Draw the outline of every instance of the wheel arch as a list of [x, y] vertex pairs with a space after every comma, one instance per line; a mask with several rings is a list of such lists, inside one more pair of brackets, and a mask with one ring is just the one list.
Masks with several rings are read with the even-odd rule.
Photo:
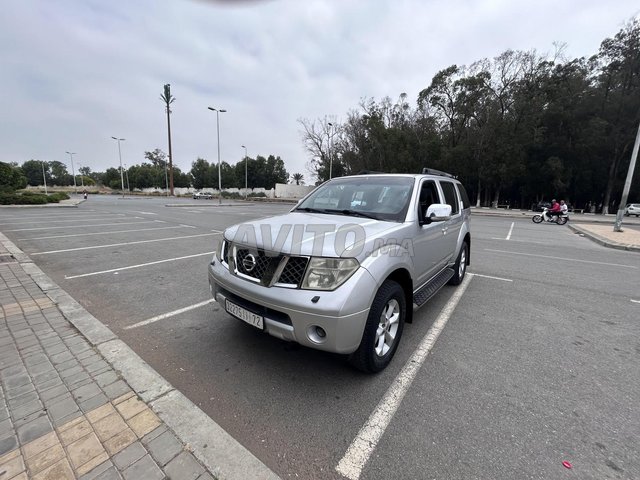
[[413, 283], [411, 275], [407, 269], [403, 268], [398, 268], [389, 274], [384, 280], [392, 280], [399, 284], [403, 289], [405, 296], [406, 307], [405, 322], [408, 323], [412, 323], [413, 317]]

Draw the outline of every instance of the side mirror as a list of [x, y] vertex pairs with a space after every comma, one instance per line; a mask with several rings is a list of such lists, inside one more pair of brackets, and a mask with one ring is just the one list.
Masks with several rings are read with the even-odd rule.
[[447, 204], [431, 204], [427, 209], [426, 213], [423, 218], [421, 224], [428, 224], [434, 222], [440, 222], [449, 220], [451, 217], [452, 207]]

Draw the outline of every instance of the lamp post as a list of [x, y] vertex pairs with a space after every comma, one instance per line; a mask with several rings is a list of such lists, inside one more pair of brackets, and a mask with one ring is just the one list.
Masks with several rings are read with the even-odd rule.
[[247, 176], [248, 168], [248, 162], [247, 147], [243, 145], [240, 147], [244, 148], [245, 152], [245, 200], [247, 199], [248, 181], [247, 182], [248, 174]]
[[329, 122], [328, 123], [329, 128], [330, 126], [329, 141], [328, 149], [329, 153], [330, 165], [329, 180], [331, 180], [332, 176], [332, 151], [331, 153], [332, 147], [331, 149], [332, 143], [332, 137], [331, 130], [333, 126], [333, 123]]
[[42, 164], [43, 178], [45, 191], [45, 195], [49, 194], [48, 193], [47, 190], [46, 177], [44, 163], [44, 161], [41, 162]]
[[67, 151], [66, 153], [70, 155], [71, 161], [72, 171], [74, 187], [74, 191], [77, 196], [77, 188], [75, 174], [73, 160], [73, 155], [77, 153], [75, 152], [71, 152]]
[[129, 194], [130, 192], [130, 187], [128, 174], [128, 170], [126, 166], [126, 164], [124, 164], [125, 173], [127, 181], [127, 190]]
[[120, 142], [126, 140], [123, 138], [118, 138], [114, 136], [110, 137], [118, 142], [118, 148], [121, 174], [121, 178], [122, 194], [123, 198], [125, 198], [124, 189], [124, 182], [123, 167], [121, 153], [121, 147]]
[[219, 123], [219, 113], [224, 113], [227, 111], [224, 109], [217, 109], [212, 107], [208, 107], [209, 110], [216, 112], [217, 124], [217, 135], [218, 149], [217, 147], [218, 153], [218, 172], [219, 194], [219, 205], [221, 205], [221, 196], [222, 192], [221, 185], [221, 173], [220, 150], [220, 146]]

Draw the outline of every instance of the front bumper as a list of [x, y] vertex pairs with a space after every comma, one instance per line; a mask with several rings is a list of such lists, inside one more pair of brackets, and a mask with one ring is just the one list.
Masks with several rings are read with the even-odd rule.
[[[256, 314], [264, 317], [264, 331], [270, 335], [316, 349], [343, 354], [351, 353], [357, 349], [360, 343], [373, 297], [377, 289], [376, 283], [366, 268], [359, 268], [350, 279], [334, 291], [321, 291], [262, 286], [235, 276], [214, 257], [209, 266], [209, 282], [212, 295], [224, 308], [226, 299]], [[322, 328], [326, 334], [323, 338], [318, 336], [316, 327]]]

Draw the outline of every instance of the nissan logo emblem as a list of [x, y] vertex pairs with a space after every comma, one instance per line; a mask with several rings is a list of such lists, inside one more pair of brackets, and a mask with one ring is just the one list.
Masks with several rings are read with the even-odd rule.
[[255, 257], [251, 254], [247, 254], [242, 260], [242, 264], [245, 271], [249, 272], [253, 271], [256, 266], [256, 261]]

